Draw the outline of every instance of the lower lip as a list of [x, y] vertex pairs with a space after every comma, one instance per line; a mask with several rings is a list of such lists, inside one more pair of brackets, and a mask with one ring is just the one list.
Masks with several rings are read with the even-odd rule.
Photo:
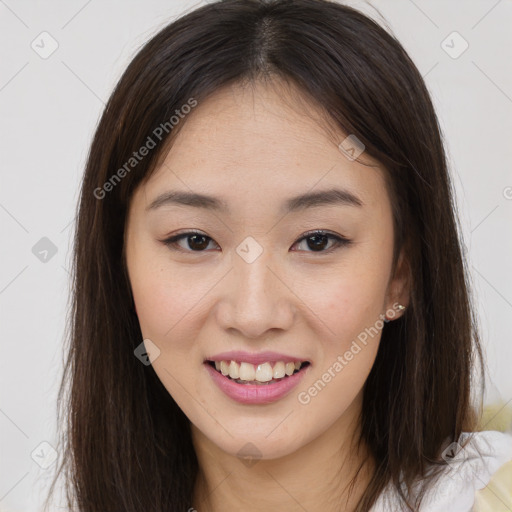
[[271, 384], [264, 384], [260, 385], [254, 384], [239, 384], [225, 376], [216, 370], [208, 363], [203, 363], [213, 380], [217, 385], [227, 396], [236, 401], [243, 404], [268, 404], [276, 401], [282, 398], [290, 392], [300, 381], [311, 366], [311, 363], [298, 372], [279, 381]]

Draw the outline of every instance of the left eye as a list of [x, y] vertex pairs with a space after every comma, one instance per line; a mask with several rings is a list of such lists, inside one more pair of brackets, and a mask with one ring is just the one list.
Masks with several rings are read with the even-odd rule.
[[[328, 253], [343, 246], [347, 246], [351, 244], [351, 240], [344, 237], [320, 230], [317, 230], [303, 235], [294, 245], [306, 239], [308, 247], [314, 249], [306, 252], [317, 252]], [[209, 246], [209, 242], [214, 240], [199, 231], [191, 231], [179, 234], [162, 241], [167, 246], [172, 250], [188, 252], [202, 252]], [[184, 248], [177, 243], [183, 239], [188, 239], [188, 246], [190, 250]], [[329, 239], [333, 240], [333, 245], [326, 250], [324, 250]]]
[[[313, 251], [305, 251], [308, 252], [318, 252], [329, 253], [334, 250], [351, 244], [351, 240], [344, 237], [320, 230], [317, 230], [312, 232], [307, 233], [300, 238], [296, 243], [305, 240], [309, 248], [313, 248]], [[333, 241], [332, 245], [328, 250], [323, 250], [329, 239]]]

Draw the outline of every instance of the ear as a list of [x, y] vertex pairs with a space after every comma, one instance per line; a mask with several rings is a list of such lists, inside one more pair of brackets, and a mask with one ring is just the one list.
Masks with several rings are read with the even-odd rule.
[[[386, 310], [385, 315], [388, 320], [393, 320], [398, 318], [404, 314], [405, 308], [409, 305], [410, 299], [410, 288], [411, 284], [410, 275], [410, 267], [406, 257], [405, 256], [405, 248], [402, 248], [401, 252], [400, 252], [394, 274], [391, 278], [388, 287], [385, 304]], [[400, 309], [397, 305], [401, 305], [405, 307], [404, 309]]]

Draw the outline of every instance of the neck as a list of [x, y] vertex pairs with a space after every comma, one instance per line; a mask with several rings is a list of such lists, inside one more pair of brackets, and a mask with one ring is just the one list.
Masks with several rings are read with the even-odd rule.
[[[255, 512], [268, 508], [288, 512], [304, 509], [310, 512], [353, 511], [370, 480], [374, 467], [374, 462], [366, 447], [357, 448], [355, 441], [359, 432], [359, 423], [353, 428], [355, 421], [348, 421], [345, 413], [322, 435], [292, 453], [276, 459], [261, 459], [248, 462], [225, 452], [203, 435], [196, 427], [192, 425], [193, 440], [200, 468], [194, 491], [193, 502], [194, 508], [200, 512], [222, 512], [236, 510]], [[350, 420], [357, 418], [361, 401], [356, 399], [350, 406]]]

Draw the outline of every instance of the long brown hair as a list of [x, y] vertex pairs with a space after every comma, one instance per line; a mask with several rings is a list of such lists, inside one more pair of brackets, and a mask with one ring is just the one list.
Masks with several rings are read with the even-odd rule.
[[[107, 104], [92, 141], [81, 189], [74, 243], [72, 298], [66, 363], [59, 393], [59, 424], [67, 429], [61, 434], [60, 463], [47, 500], [47, 504], [60, 474], [65, 476], [67, 507], [82, 512], [187, 511], [191, 505], [198, 464], [191, 440], [189, 421], [149, 366], [144, 365], [133, 355], [142, 338], [124, 260], [124, 233], [127, 208], [134, 189], [151, 175], [187, 118], [182, 115], [173, 127], [169, 120], [186, 105], [200, 104], [213, 92], [229, 84], [277, 79], [296, 85], [343, 133], [356, 135], [365, 146], [365, 151], [385, 166], [393, 210], [395, 234], [395, 267], [399, 250], [405, 249], [411, 286], [410, 304], [402, 317], [384, 326], [376, 360], [364, 387], [361, 436], [377, 462], [372, 478], [357, 507], [357, 511], [368, 510], [388, 483], [393, 484], [408, 510], [416, 510], [420, 503], [407, 496], [414, 480], [420, 476], [426, 490], [436, 476], [425, 469], [442, 465], [441, 451], [464, 431], [475, 430], [476, 415], [472, 402], [473, 367], [484, 368], [454, 200], [439, 124], [423, 78], [396, 38], [358, 10], [325, 0], [225, 0], [203, 6], [172, 22], [145, 44], [122, 75]], [[130, 160], [146, 144], [150, 137], [154, 144], [146, 156]], [[409, 490], [404, 494], [399, 482], [403, 481]]]

